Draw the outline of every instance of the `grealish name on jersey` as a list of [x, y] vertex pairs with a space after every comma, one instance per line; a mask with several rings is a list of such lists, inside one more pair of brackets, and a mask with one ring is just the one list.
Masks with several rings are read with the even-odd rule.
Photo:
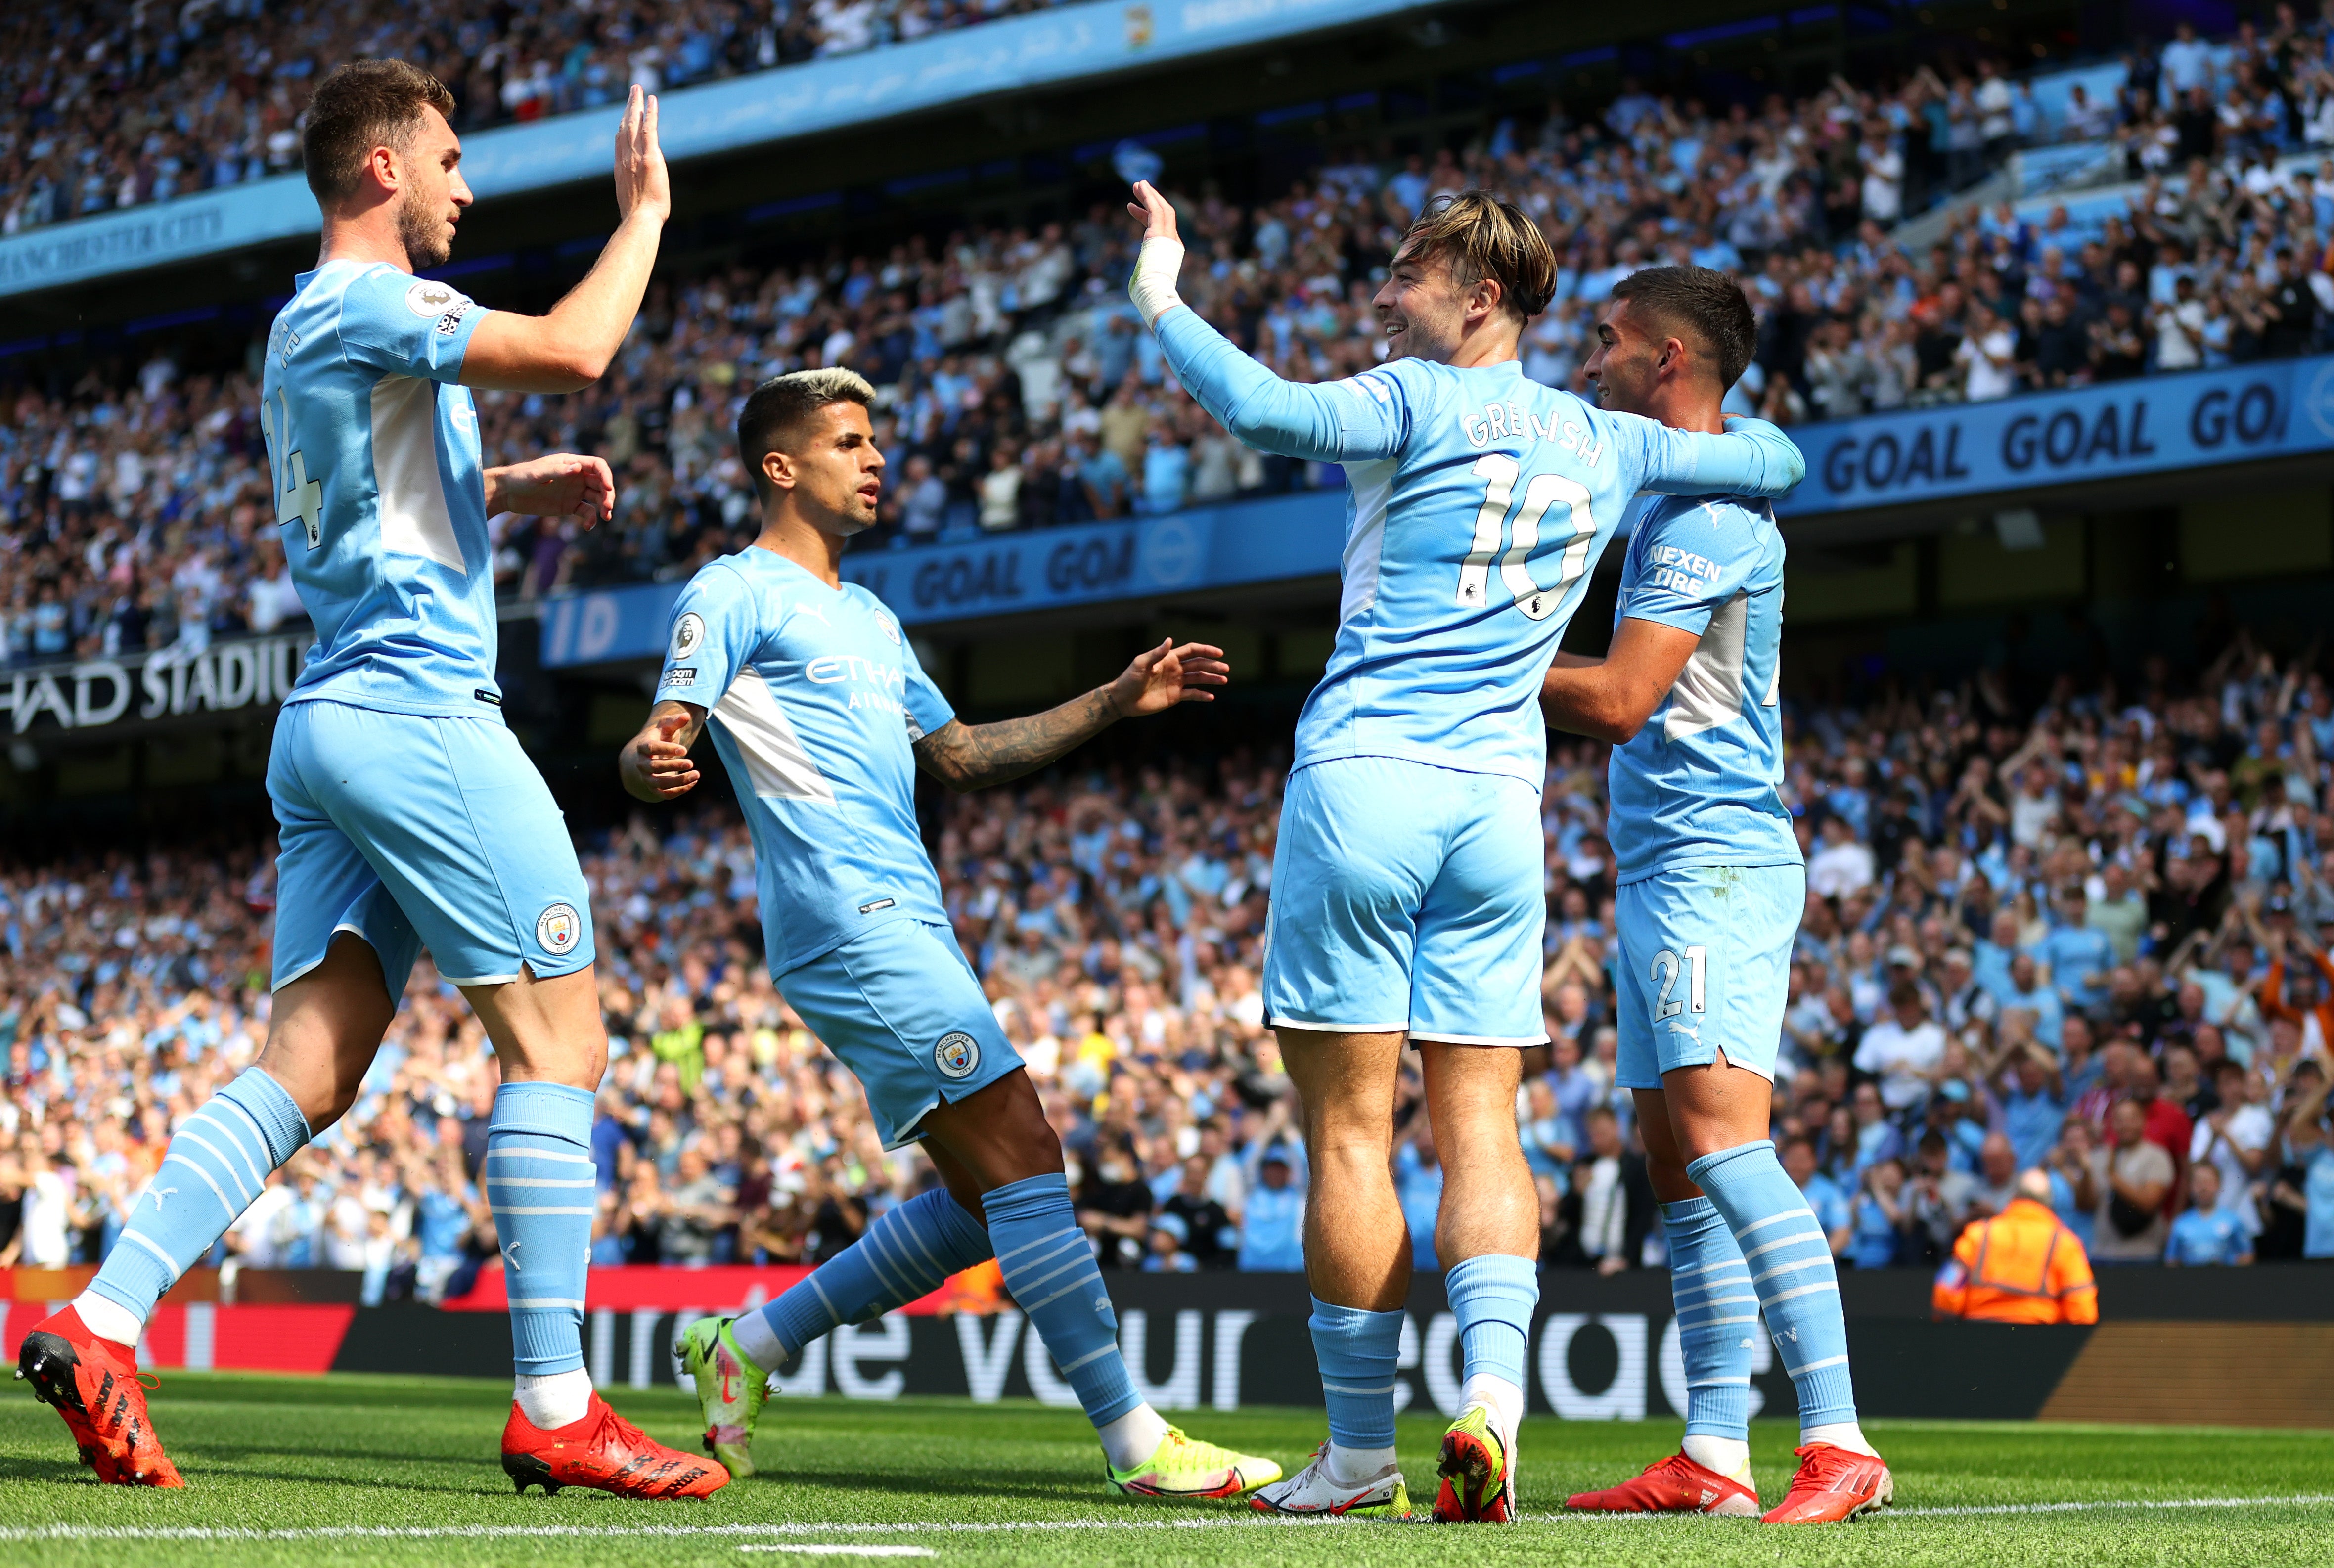
[[[1546, 732], [1536, 700], [1541, 676], [1585, 595], [1596, 561], [1637, 491], [1712, 461], [1751, 450], [1747, 439], [1677, 431], [1599, 409], [1571, 394], [1528, 381], [1514, 361], [1472, 370], [1403, 359], [1365, 372], [1347, 384], [1368, 393], [1342, 400], [1379, 428], [1355, 431], [1353, 442], [1393, 456], [1347, 463], [1351, 496], [1339, 631], [1327, 669], [1299, 717], [1297, 765], [1343, 755], [1392, 755], [1467, 772], [1507, 774], [1538, 784], [1544, 774]], [[1687, 571], [1692, 553], [1681, 550], [1671, 571]]]
[[1558, 449], [1574, 454], [1584, 467], [1595, 468], [1606, 453], [1606, 444], [1595, 438], [1592, 431], [1578, 423], [1552, 414], [1546, 418], [1517, 402], [1487, 402], [1480, 414], [1461, 410], [1457, 420], [1471, 447], [1480, 449], [1497, 441], [1522, 440], [1526, 436], [1538, 442], [1552, 442]]
[[1784, 494], [1805, 474], [1805, 459], [1781, 431], [1759, 421], [1740, 421], [1724, 435], [1676, 430], [1527, 380], [1518, 361], [1463, 368], [1404, 357], [1321, 387], [1280, 380], [1188, 309], [1172, 309], [1157, 318], [1157, 341], [1181, 384], [1238, 439], [1259, 450], [1345, 467], [1349, 495], [1336, 642], [1299, 718], [1293, 768], [1348, 756], [1395, 757], [1462, 773], [1505, 774], [1538, 787], [1545, 776], [1546, 731], [1537, 701], [1543, 674], [1627, 503], [1637, 492]]

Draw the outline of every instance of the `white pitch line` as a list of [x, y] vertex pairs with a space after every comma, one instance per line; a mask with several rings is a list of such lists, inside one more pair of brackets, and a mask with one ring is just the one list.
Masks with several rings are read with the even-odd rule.
[[[0, 1544], [34, 1543], [46, 1541], [233, 1543], [343, 1540], [699, 1538], [703, 1537], [1026, 1534], [1030, 1533], [1297, 1528], [1372, 1529], [1383, 1521], [1251, 1515], [1155, 1519], [1082, 1519], [978, 1522], [866, 1522], [611, 1525], [351, 1525], [278, 1528], [129, 1526], [69, 1525], [0, 1527]], [[1886, 1509], [1867, 1516], [1876, 1519], [2064, 1514], [2105, 1511], [2275, 1507], [2334, 1504], [2334, 1493], [2284, 1496], [2092, 1500]], [[1641, 1522], [1654, 1515], [1567, 1514], [1523, 1515], [1525, 1523]]]
[[1333, 1527], [1365, 1529], [1383, 1521], [1244, 1515], [1201, 1516], [1173, 1519], [1084, 1519], [979, 1522], [866, 1522], [611, 1525], [358, 1525], [275, 1528], [67, 1525], [0, 1527], [0, 1544], [52, 1541], [166, 1541], [238, 1543], [349, 1539], [406, 1540], [446, 1539], [677, 1538], [763, 1536], [1023, 1534], [1035, 1532], [1202, 1530], [1220, 1528]]
[[2274, 1505], [2312, 1505], [2334, 1503], [2334, 1494], [2307, 1494], [2277, 1496], [2106, 1500], [1980, 1505], [1951, 1505], [1886, 1510], [1871, 1517], [1954, 1517], [1961, 1516], [2035, 1515], [2117, 1509], [2168, 1510]]
[[771, 1553], [812, 1555], [873, 1557], [932, 1557], [938, 1554], [931, 1549], [918, 1545], [871, 1544], [759, 1544], [741, 1545], [738, 1549], [741, 1553]]

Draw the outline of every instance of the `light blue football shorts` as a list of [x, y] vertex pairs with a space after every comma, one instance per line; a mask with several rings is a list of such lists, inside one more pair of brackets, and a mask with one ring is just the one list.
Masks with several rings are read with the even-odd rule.
[[1803, 865], [1720, 866], [1666, 870], [1620, 886], [1616, 892], [1617, 1087], [1659, 1090], [1664, 1073], [1682, 1067], [1709, 1064], [1722, 1048], [1729, 1063], [1773, 1079], [1788, 998], [1790, 958], [1805, 903], [1806, 880]]
[[1005, 1035], [982, 989], [949, 929], [911, 919], [882, 921], [842, 945], [774, 978], [780, 994], [817, 1037], [861, 1082], [886, 1150], [915, 1142], [924, 1116], [940, 1104], [959, 1101], [1023, 1066], [1018, 1052]]
[[285, 705], [276, 721], [267, 784], [280, 831], [273, 983], [278, 988], [317, 967], [338, 932], [352, 931], [373, 947], [392, 999], [401, 996], [416, 955], [426, 948], [444, 977], [458, 985], [498, 984], [518, 979], [523, 967], [538, 977], [555, 977], [592, 965], [595, 952], [586, 886], [560, 809], [516, 738], [499, 722], [479, 718], [415, 716], [318, 699]]
[[1522, 780], [1389, 757], [1363, 756], [1328, 760], [1300, 768], [1288, 781], [1274, 868], [1262, 990], [1268, 1018], [1274, 1025], [1341, 1033], [1407, 1033], [1415, 1041], [1521, 1048], [1545, 1043], [1539, 991], [1546, 894], [1539, 791]]

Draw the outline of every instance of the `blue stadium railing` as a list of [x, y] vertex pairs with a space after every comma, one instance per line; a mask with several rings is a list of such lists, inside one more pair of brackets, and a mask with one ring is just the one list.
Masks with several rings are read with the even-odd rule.
[[[1807, 459], [1808, 477], [1777, 509], [1787, 520], [1960, 498], [2020, 502], [2038, 489], [2321, 453], [2334, 448], [2334, 354], [2151, 377], [1974, 403], [1954, 403], [1795, 427], [1789, 432]], [[1345, 493], [1332, 488], [1141, 518], [847, 556], [844, 575], [874, 590], [907, 625], [933, 624], [1022, 611], [1336, 573], [1343, 544]], [[541, 661], [554, 669], [645, 657], [660, 650], [678, 582], [589, 590], [553, 600], [545, 610]]]
[[[2115, 479], [2171, 478], [2185, 471], [2320, 455], [2334, 449], [2334, 354], [2125, 380], [1977, 403], [1958, 403], [1795, 427], [1789, 433], [1807, 458], [1808, 478], [1778, 509], [1787, 520], [1876, 511], [1936, 500], [2023, 505], [2038, 491]], [[1136, 518], [851, 554], [844, 575], [877, 592], [907, 626], [929, 625], [1336, 574], [1343, 545], [1346, 494], [1337, 486]], [[70, 659], [0, 671], [0, 731], [125, 729], [274, 704], [296, 671], [306, 636], [281, 635], [116, 658]], [[661, 651], [679, 583], [666, 581], [559, 593], [540, 605], [540, 663], [559, 669], [644, 659]]]

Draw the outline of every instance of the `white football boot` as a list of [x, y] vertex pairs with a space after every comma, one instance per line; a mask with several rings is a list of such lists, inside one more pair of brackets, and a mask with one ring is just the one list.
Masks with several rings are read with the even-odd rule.
[[1315, 1450], [1308, 1464], [1294, 1477], [1262, 1488], [1250, 1498], [1250, 1506], [1260, 1512], [1297, 1515], [1402, 1517], [1412, 1512], [1403, 1476], [1398, 1467], [1391, 1464], [1360, 1483], [1349, 1483], [1332, 1477], [1328, 1467], [1329, 1444], [1326, 1440]]

